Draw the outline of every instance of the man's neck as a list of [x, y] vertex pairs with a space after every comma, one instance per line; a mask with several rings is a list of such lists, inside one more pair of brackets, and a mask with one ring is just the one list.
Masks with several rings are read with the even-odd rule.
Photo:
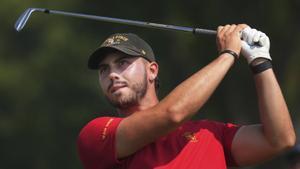
[[128, 116], [134, 113], [149, 109], [150, 108], [156, 105], [159, 101], [156, 95], [155, 96], [149, 97], [145, 97], [136, 105], [124, 108], [117, 109], [117, 112], [120, 114], [118, 115], [124, 116]]

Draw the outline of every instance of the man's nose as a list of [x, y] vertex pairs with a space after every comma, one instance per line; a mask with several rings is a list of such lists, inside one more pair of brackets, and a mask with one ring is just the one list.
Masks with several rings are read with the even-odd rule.
[[112, 80], [118, 80], [120, 78], [118, 73], [114, 71], [111, 71], [109, 75], [109, 79]]

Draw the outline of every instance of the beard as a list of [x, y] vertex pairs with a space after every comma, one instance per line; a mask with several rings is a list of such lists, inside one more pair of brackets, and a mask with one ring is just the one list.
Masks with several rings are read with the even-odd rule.
[[139, 101], [144, 97], [147, 91], [148, 86], [146, 74], [144, 74], [144, 77], [142, 81], [126, 86], [130, 89], [132, 89], [127, 93], [129, 94], [123, 94], [121, 93], [116, 96], [110, 97], [106, 96], [107, 99], [111, 105], [119, 109], [122, 109], [137, 105], [138, 105]]

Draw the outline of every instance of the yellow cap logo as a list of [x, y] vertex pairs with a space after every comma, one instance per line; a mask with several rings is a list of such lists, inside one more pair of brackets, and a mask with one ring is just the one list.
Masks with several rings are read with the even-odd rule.
[[120, 35], [116, 35], [112, 37], [107, 39], [103, 44], [103, 46], [108, 46], [112, 45], [119, 44], [123, 41], [128, 41], [128, 38], [124, 36]]

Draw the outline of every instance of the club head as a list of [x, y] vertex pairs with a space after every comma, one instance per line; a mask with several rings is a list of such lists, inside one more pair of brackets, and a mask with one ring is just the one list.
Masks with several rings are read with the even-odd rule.
[[29, 8], [25, 10], [20, 16], [15, 23], [15, 26], [14, 26], [16, 30], [17, 31], [21, 31], [23, 29], [32, 13], [36, 11], [45, 12], [47, 11], [47, 9], [37, 8]]

